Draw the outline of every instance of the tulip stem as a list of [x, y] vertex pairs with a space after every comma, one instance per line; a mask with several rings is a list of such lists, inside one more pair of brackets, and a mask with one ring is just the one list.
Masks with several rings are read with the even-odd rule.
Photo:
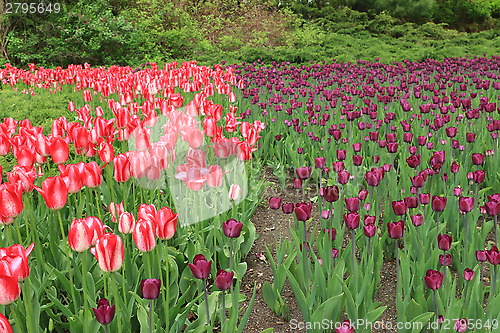
[[225, 303], [225, 292], [223, 289], [222, 294], [222, 298], [221, 303], [222, 301], [221, 314], [221, 331], [223, 331], [225, 321], [226, 317], [225, 310], [226, 310]]
[[465, 261], [464, 263], [467, 267], [468, 263], [468, 259], [467, 255], [468, 251], [469, 233], [469, 226], [468, 215], [466, 212], [464, 217], [465, 221], [464, 236], [464, 251], [463, 260]]
[[469, 283], [467, 282], [469, 281], [466, 281], [466, 285], [463, 296], [464, 300], [462, 311], [463, 312], [465, 311], [463, 310], [467, 308], [468, 298], [467, 296]]
[[[86, 252], [82, 253], [81, 252], [82, 264], [82, 284], [83, 288], [84, 308], [84, 312], [83, 316], [84, 318], [84, 322], [87, 322], [86, 318], [88, 303], [87, 294], [88, 296], [87, 289], [87, 282], [86, 278], [87, 274], [87, 259]], [[84, 325], [85, 329], [84, 331], [86, 332], [88, 327]]]
[[351, 256], [351, 273], [354, 277], [354, 266], [356, 258], [355, 255], [355, 229], [352, 229], [351, 232], [351, 243], [352, 247]]
[[[110, 276], [112, 286], [113, 290], [112, 292], [113, 292], [115, 303], [119, 303], [117, 301], [119, 297], [118, 289], [116, 281], [115, 276], [114, 274], [118, 274], [119, 273], [111, 273]], [[119, 312], [124, 310], [125, 309], [120, 309], [117, 312], [116, 320], [118, 325], [118, 332], [121, 333], [122, 331], [122, 324], [121, 319], [119, 314], [122, 312]]]
[[61, 235], [61, 240], [63, 240], [67, 237], [66, 236], [63, 225], [61, 214], [60, 210], [57, 210], [57, 213], [60, 227]]
[[153, 331], [153, 300], [150, 300], [149, 305], [149, 328], [150, 328], [149, 332], [152, 333]]
[[104, 325], [105, 329], [105, 333], [108, 333], [108, 324]]
[[496, 290], [497, 274], [497, 266], [499, 265], [493, 265], [493, 289], [492, 294], [494, 298], [496, 295]]
[[309, 272], [307, 263], [308, 259], [307, 246], [307, 229], [306, 225], [307, 221], [304, 221], [303, 225], [304, 241], [302, 251], [303, 249], [303, 264], [305, 276], [305, 280], [307, 284], [308, 282], [309, 276]]
[[495, 245], [498, 246], [498, 224], [497, 215], [494, 215], [494, 235]]
[[233, 271], [233, 238], [230, 238], [230, 271]]
[[438, 312], [437, 299], [437, 290], [433, 290], [434, 306], [436, 321], [438, 325], [437, 331], [438, 330], [439, 330], [440, 325], [439, 322]]
[[210, 324], [210, 314], [209, 310], [208, 295], [206, 287], [206, 282], [204, 279], [202, 280], [204, 293], [205, 303], [206, 313], [207, 319], [206, 317], [207, 325], [208, 327]]

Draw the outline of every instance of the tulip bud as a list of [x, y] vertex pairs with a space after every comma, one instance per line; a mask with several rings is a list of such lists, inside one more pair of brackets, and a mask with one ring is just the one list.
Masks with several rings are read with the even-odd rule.
[[364, 232], [365, 236], [372, 238], [376, 233], [376, 227], [375, 225], [370, 223], [364, 226]]
[[443, 278], [443, 274], [438, 271], [430, 269], [426, 272], [426, 276], [424, 277], [425, 283], [427, 287], [433, 290], [437, 290], [441, 287]]
[[133, 230], [135, 225], [135, 219], [131, 212], [124, 212], [120, 215], [119, 220], [119, 224], [118, 228], [121, 233], [126, 234], [132, 233]]
[[148, 220], [140, 218], [137, 222], [134, 227], [134, 229], [132, 233], [133, 239], [138, 249], [142, 252], [148, 252], [152, 250], [156, 247], [156, 236], [154, 228], [152, 223]]
[[451, 254], [445, 254], [447, 255], [440, 254], [439, 257], [439, 261], [442, 266], [447, 266], [451, 265], [452, 258]]
[[243, 223], [234, 219], [230, 219], [222, 223], [222, 225], [225, 236], [231, 238], [237, 238], [240, 236], [243, 225]]
[[228, 290], [231, 286], [233, 282], [234, 272], [227, 272], [223, 270], [218, 270], [215, 283], [217, 288], [224, 291], [224, 290]]
[[470, 281], [474, 278], [475, 272], [471, 269], [466, 267], [463, 273], [463, 277], [466, 281]]
[[423, 222], [423, 216], [422, 214], [418, 214], [416, 215], [411, 215], [410, 217], [413, 225], [416, 226], [421, 226]]
[[401, 220], [396, 222], [391, 222], [387, 223], [389, 237], [393, 239], [398, 239], [403, 237], [404, 231], [404, 222]]
[[447, 235], [439, 234], [438, 237], [437, 242], [438, 240], [438, 245], [439, 249], [443, 251], [447, 251], [450, 249], [452, 241], [452, 237], [451, 235]]
[[111, 306], [110, 305], [108, 300], [104, 298], [98, 302], [97, 310], [96, 308], [92, 308], [96, 317], [96, 319], [100, 324], [104, 325], [108, 325], [114, 319], [115, 313], [115, 305]]
[[141, 281], [140, 286], [142, 297], [145, 299], [153, 300], [158, 298], [160, 291], [161, 284], [161, 280], [159, 279], [146, 279]]
[[467, 331], [468, 327], [468, 323], [467, 319], [463, 318], [462, 319], [456, 320], [455, 321], [454, 327], [455, 331], [460, 333], [465, 332]]
[[124, 247], [121, 238], [117, 235], [110, 233], [106, 233], [98, 240], [95, 247], [90, 249], [92, 253], [97, 260], [102, 271], [107, 272], [113, 272], [118, 271], [121, 267], [123, 263], [124, 255]]
[[280, 208], [282, 199], [278, 197], [271, 197], [269, 201], [269, 206], [271, 209], [275, 209], [275, 210]]
[[344, 220], [346, 224], [347, 228], [353, 230], [359, 227], [360, 221], [360, 217], [359, 213], [355, 212], [349, 212], [348, 214], [344, 215]]
[[306, 221], [310, 219], [311, 218], [312, 204], [313, 203], [299, 203], [295, 205], [295, 209], [294, 209], [297, 220], [302, 221]]
[[242, 190], [240, 186], [237, 184], [232, 184], [230, 187], [229, 195], [229, 199], [235, 201], [239, 200], [242, 194]]
[[207, 261], [207, 260], [204, 255], [200, 254], [199, 254], [194, 257], [193, 262], [188, 264], [191, 270], [194, 277], [198, 279], [207, 279], [210, 274], [211, 269], [212, 261]]

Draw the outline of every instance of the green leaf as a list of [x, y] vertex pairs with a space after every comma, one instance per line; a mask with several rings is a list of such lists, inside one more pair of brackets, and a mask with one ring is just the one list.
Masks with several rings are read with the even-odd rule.
[[427, 312], [421, 314], [410, 321], [411, 324], [412, 322], [412, 333], [416, 333], [424, 331], [425, 333], [427, 325], [432, 317], [434, 316], [434, 312]]
[[256, 287], [254, 284], [254, 288], [252, 297], [249, 302], [248, 307], [243, 317], [242, 317], [238, 326], [238, 333], [242, 333], [244, 329], [246, 323], [247, 323], [250, 316], [251, 312], [252, 311], [256, 295]]
[[329, 319], [334, 318], [338, 315], [341, 309], [340, 309], [343, 299], [344, 293], [337, 295], [330, 298], [321, 304], [319, 306], [314, 312], [311, 316], [311, 322], [321, 322], [325, 319]]
[[309, 321], [310, 316], [308, 306], [307, 308], [307, 303], [306, 298], [293, 274], [287, 269], [287, 276], [290, 282], [290, 285], [292, 290], [294, 294], [300, 309], [303, 317], [305, 321]]

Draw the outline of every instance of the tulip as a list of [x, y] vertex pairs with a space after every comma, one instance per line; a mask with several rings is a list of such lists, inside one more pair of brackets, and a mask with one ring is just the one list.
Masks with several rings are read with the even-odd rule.
[[324, 188], [323, 189], [323, 196], [327, 202], [334, 202], [338, 200], [339, 198], [339, 190], [337, 186], [335, 185], [331, 186], [328, 186]]
[[358, 197], [352, 197], [350, 198], [345, 198], [346, 209], [352, 212], [355, 211], [359, 211], [360, 207], [360, 201]]
[[420, 165], [420, 154], [416, 155], [412, 155], [406, 159], [407, 163], [410, 168], [415, 168]]
[[188, 264], [190, 269], [191, 269], [193, 276], [198, 279], [207, 279], [210, 274], [212, 263], [212, 261], [207, 261], [207, 260], [204, 255], [200, 254], [199, 254], [194, 257], [193, 262]]
[[0, 332], [5, 333], [12, 333], [13, 331], [8, 319], [2, 314], [0, 312]]
[[330, 236], [331, 241], [333, 241], [337, 238], [336, 237], [337, 232], [335, 228], [330, 228], [332, 229], [324, 229], [324, 232]]
[[450, 171], [455, 174], [459, 172], [460, 166], [455, 160], [451, 165], [450, 167]]
[[297, 178], [297, 179], [294, 180], [293, 185], [294, 189], [301, 189], [302, 187], [302, 180]]
[[234, 272], [227, 272], [223, 270], [218, 270], [215, 282], [217, 288], [223, 291], [228, 290], [231, 286], [233, 282]]
[[476, 259], [480, 262], [484, 262], [488, 260], [487, 253], [487, 251], [476, 251]]
[[88, 187], [90, 188], [94, 188], [99, 187], [102, 183], [102, 170], [97, 163], [98, 162], [93, 161], [84, 165], [83, 176], [83, 184]]
[[376, 233], [376, 226], [374, 224], [370, 223], [364, 226], [364, 232], [365, 236], [370, 238], [374, 236]]
[[459, 333], [466, 332], [468, 328], [468, 323], [467, 319], [463, 318], [462, 318], [458, 320], [455, 320], [454, 328], [456, 332], [461, 332]]
[[240, 236], [243, 225], [243, 223], [234, 219], [230, 219], [222, 223], [223, 229], [223, 230], [226, 237], [233, 238], [237, 238]]
[[66, 204], [69, 192], [66, 184], [61, 176], [57, 176], [53, 177], [46, 178], [42, 183], [42, 188], [35, 187], [36, 190], [41, 193], [42, 197], [43, 197], [48, 208], [54, 210], [59, 210], [63, 208]]
[[141, 291], [143, 299], [153, 300], [158, 298], [160, 291], [161, 284], [161, 280], [159, 279], [145, 279], [141, 281], [140, 286]]
[[350, 178], [350, 173], [345, 169], [338, 172], [338, 182], [343, 185], [348, 183], [348, 182]]
[[10, 304], [16, 300], [20, 295], [21, 290], [17, 278], [10, 275], [0, 274], [0, 305], [6, 305]]
[[114, 177], [115, 181], [120, 182], [125, 182], [130, 179], [131, 173], [130, 161], [128, 157], [124, 154], [120, 154], [116, 156], [115, 157], [113, 161], [114, 167]]
[[436, 211], [437, 212], [441, 212], [445, 209], [447, 201], [447, 197], [439, 197], [434, 195], [433, 197], [432, 195], [432, 210]]
[[294, 209], [296, 217], [298, 221], [306, 221], [310, 219], [311, 218], [312, 204], [313, 203], [305, 203], [301, 202], [303, 203], [298, 203], [296, 204]]
[[337, 333], [354, 333], [355, 331], [354, 327], [351, 324], [349, 320], [344, 320], [341, 324], [341, 325], [335, 328], [336, 332]]
[[174, 213], [170, 208], [166, 207], [162, 207], [161, 209], [156, 212], [155, 225], [156, 229], [155, 231], [156, 235], [159, 239], [166, 240], [171, 239], [174, 235], [176, 231], [178, 220], [178, 213]]
[[49, 152], [51, 156], [54, 163], [58, 164], [65, 163], [67, 160], [69, 156], [69, 148], [68, 144], [65, 139], [64, 139], [60, 137], [52, 137], [50, 140]]
[[439, 257], [439, 261], [442, 266], [447, 266], [451, 265], [452, 258], [451, 254], [445, 254], [447, 255], [440, 254]]
[[326, 161], [325, 157], [318, 157], [314, 159], [316, 169], [317, 168], [323, 168], [325, 165]]
[[424, 279], [425, 281], [426, 286], [430, 289], [435, 290], [439, 289], [441, 287], [443, 278], [443, 274], [438, 271], [430, 269], [426, 272], [426, 275]]
[[347, 228], [353, 230], [359, 227], [360, 221], [360, 217], [359, 213], [355, 212], [350, 212], [346, 215], [344, 215], [344, 220], [346, 224]]
[[156, 239], [155, 229], [152, 222], [148, 220], [140, 218], [135, 225], [132, 234], [133, 239], [138, 249], [142, 252], [148, 252], [152, 250], [156, 247]]
[[110, 305], [108, 300], [104, 298], [98, 302], [97, 309], [96, 308], [92, 308], [93, 311], [96, 317], [96, 320], [101, 324], [106, 326], [107, 325], [114, 319], [115, 313], [115, 309], [116, 311], [115, 305], [111, 306]]
[[292, 203], [286, 203], [282, 204], [282, 210], [284, 214], [291, 214], [294, 210], [294, 204]]
[[242, 190], [240, 186], [237, 184], [233, 184], [230, 186], [229, 195], [229, 199], [235, 201], [239, 200], [242, 194]]
[[450, 249], [452, 241], [452, 237], [451, 235], [447, 235], [439, 234], [438, 237], [438, 245], [439, 249], [443, 251], [447, 251]]
[[74, 219], [71, 224], [68, 234], [68, 241], [71, 248], [72, 249], [77, 252], [82, 252], [86, 251], [91, 247], [92, 243], [93, 232], [90, 229], [85, 220], [81, 219]]
[[463, 273], [463, 277], [466, 281], [470, 281], [474, 278], [475, 272], [471, 269], [466, 267]]
[[330, 211], [328, 210], [323, 210], [321, 213], [321, 217], [324, 219], [329, 219], [330, 215]]
[[495, 266], [500, 264], [500, 252], [496, 246], [492, 246], [491, 249], [486, 251], [486, 255], [488, 260], [490, 263], [490, 264], [495, 265]]
[[298, 179], [303, 180], [309, 179], [312, 171], [312, 168], [310, 167], [299, 167], [301, 168], [296, 168], [296, 172]]
[[484, 154], [478, 153], [473, 153], [472, 156], [472, 164], [475, 165], [479, 165], [483, 164], [485, 156]]
[[271, 197], [269, 201], [269, 207], [272, 209], [276, 210], [280, 208], [282, 199], [278, 197]]
[[389, 237], [393, 239], [398, 239], [403, 237], [404, 231], [404, 222], [401, 220], [396, 222], [391, 222], [387, 223]]
[[131, 212], [125, 212], [120, 215], [118, 223], [119, 223], [118, 229], [119, 228], [120, 233], [127, 234], [131, 233], [134, 229], [135, 223], [135, 219]]
[[411, 215], [410, 217], [413, 225], [416, 226], [421, 226], [423, 222], [423, 218], [422, 214], [418, 214], [416, 215]]
[[392, 201], [392, 207], [395, 214], [396, 215], [401, 216], [406, 214], [408, 210], [408, 208], [405, 202], [406, 201], [401, 200], [399, 201]]
[[117, 204], [113, 202], [110, 203], [108, 207], [108, 209], [112, 217], [113, 222], [117, 222], [115, 221], [120, 217], [123, 212], [124, 214], [124, 205], [123, 200], [121, 203]]
[[24, 208], [22, 197], [22, 187], [21, 183], [6, 183], [0, 185], [0, 215], [6, 218], [14, 218], [21, 214]]
[[118, 271], [121, 267], [123, 263], [124, 257], [124, 248], [122, 240], [119, 236], [111, 233], [106, 233], [97, 241], [96, 246], [90, 249], [91, 252], [97, 260], [102, 271], [107, 272], [113, 272]]

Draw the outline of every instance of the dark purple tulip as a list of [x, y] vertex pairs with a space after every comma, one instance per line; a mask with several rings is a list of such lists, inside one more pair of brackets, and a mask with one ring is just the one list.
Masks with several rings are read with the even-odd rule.
[[447, 201], [447, 197], [443, 197], [435, 196], [435, 194], [432, 198], [432, 210], [437, 212], [441, 212], [445, 209]]
[[344, 220], [346, 224], [347, 228], [352, 229], [352, 230], [358, 228], [360, 223], [360, 217], [359, 213], [355, 212], [349, 212], [348, 214], [344, 215]]
[[352, 325], [349, 320], [344, 320], [341, 324], [340, 326], [336, 327], [336, 333], [353, 333], [355, 332], [355, 328]]
[[332, 229], [325, 229], [324, 232], [329, 235], [331, 240], [333, 241], [337, 238], [336, 237], [337, 232], [335, 228], [330, 228]]
[[350, 178], [350, 173], [345, 169], [338, 172], [338, 182], [341, 184], [347, 184]]
[[345, 167], [344, 162], [338, 161], [334, 162], [333, 161], [332, 165], [334, 172], [338, 173], [339, 172], [345, 169]]
[[297, 176], [300, 180], [304, 180], [309, 179], [312, 171], [312, 167], [299, 167], [301, 168], [296, 168], [296, 172]]
[[282, 209], [283, 213], [287, 214], [291, 214], [294, 210], [294, 204], [292, 203], [285, 203], [282, 205]]
[[480, 183], [484, 182], [485, 178], [485, 171], [483, 170], [476, 170], [473, 174], [472, 180], [476, 183], [480, 184]]
[[472, 197], [460, 197], [459, 200], [459, 210], [463, 213], [467, 213], [471, 211], [474, 207], [475, 199]]
[[337, 150], [336, 153], [337, 159], [340, 161], [342, 161], [346, 159], [346, 150]]
[[392, 201], [392, 207], [395, 214], [399, 216], [407, 214], [408, 208], [404, 201], [402, 200], [398, 201]]
[[500, 203], [499, 203], [495, 201], [488, 201], [485, 205], [485, 207], [486, 213], [492, 216], [500, 214]]
[[327, 202], [334, 202], [338, 200], [339, 198], [339, 190], [337, 186], [335, 185], [331, 186], [328, 186], [324, 188], [323, 189], [323, 196]]
[[226, 236], [230, 238], [237, 238], [240, 236], [243, 225], [243, 223], [234, 219], [228, 219], [227, 221], [223, 222], [222, 223], [223, 231], [225, 235]]
[[487, 253], [487, 251], [476, 251], [476, 259], [480, 262], [484, 262], [488, 260]]
[[373, 224], [368, 224], [363, 227], [364, 232], [365, 236], [369, 237], [369, 238], [373, 237], [376, 233], [376, 226]]
[[278, 197], [271, 197], [269, 201], [269, 207], [272, 209], [279, 209], [281, 206], [282, 199]]
[[451, 235], [443, 234], [439, 234], [438, 237], [437, 242], [438, 240], [438, 246], [440, 250], [447, 251], [450, 249], [452, 241], [452, 237]]
[[301, 189], [302, 187], [302, 180], [297, 178], [297, 179], [294, 180], [293, 185], [294, 189]]
[[356, 166], [360, 166], [362, 163], [363, 157], [360, 155], [354, 155], [353, 158], [353, 164]]
[[364, 225], [373, 224], [375, 224], [376, 220], [376, 216], [369, 215], [365, 215], [364, 218]]
[[349, 198], [345, 198], [346, 209], [352, 212], [355, 211], [359, 211], [360, 207], [360, 199], [357, 197], [351, 197]]
[[314, 159], [316, 169], [317, 168], [323, 168], [325, 165], [326, 160], [325, 157], [318, 157]]
[[387, 149], [388, 153], [396, 153], [398, 149], [398, 143], [396, 142], [389, 142], [391, 143], [387, 143]]
[[475, 272], [471, 269], [466, 267], [463, 273], [463, 277], [466, 281], [470, 281], [474, 278]]
[[451, 165], [450, 167], [450, 171], [455, 174], [459, 172], [460, 166], [455, 160]]
[[418, 141], [418, 145], [422, 146], [426, 145], [427, 141], [427, 137], [423, 136], [418, 136], [417, 141]]
[[297, 220], [302, 221], [306, 221], [310, 219], [311, 218], [312, 204], [313, 203], [305, 203], [301, 202], [303, 203], [297, 203], [294, 209]]
[[485, 156], [484, 154], [478, 153], [473, 153], [472, 156], [472, 164], [475, 165], [479, 165], [483, 164]]
[[111, 306], [110, 305], [108, 300], [104, 298], [98, 302], [97, 309], [96, 308], [92, 308], [93, 311], [96, 317], [96, 319], [100, 324], [104, 325], [108, 325], [114, 319], [115, 313], [115, 305]]
[[466, 133], [466, 142], [471, 143], [473, 143], [474, 142], [476, 138], [476, 134], [474, 133]]
[[358, 198], [363, 201], [364, 200], [367, 198], [368, 192], [367, 190], [360, 190], [358, 193]]
[[371, 186], [375, 187], [379, 185], [380, 181], [380, 179], [376, 172], [372, 171], [369, 171], [365, 173], [365, 180], [366, 180], [368, 185]]
[[410, 217], [413, 225], [416, 226], [421, 226], [423, 223], [423, 216], [422, 214], [418, 214], [416, 215], [411, 215]]
[[415, 168], [420, 165], [421, 161], [420, 160], [420, 154], [416, 155], [412, 155], [406, 159], [408, 166], [412, 168]]
[[424, 185], [425, 180], [423, 176], [418, 175], [414, 177], [410, 177], [411, 182], [414, 187], [419, 188], [423, 187]]
[[194, 257], [193, 262], [188, 264], [190, 269], [191, 269], [193, 276], [198, 279], [207, 279], [210, 274], [212, 264], [212, 260], [208, 261], [207, 260], [205, 256], [201, 254], [199, 254]]
[[445, 161], [445, 151], [435, 151], [433, 155], [434, 161], [437, 163], [444, 163]]
[[451, 254], [445, 254], [447, 255], [440, 254], [439, 257], [439, 263], [443, 266], [450, 266], [451, 264], [452, 258]]
[[427, 287], [433, 290], [437, 290], [441, 287], [443, 278], [443, 274], [438, 271], [430, 269], [426, 272], [426, 275], [424, 279]]
[[161, 280], [159, 279], [146, 279], [141, 281], [140, 286], [142, 297], [145, 299], [153, 300], [158, 298], [160, 291], [161, 284]]
[[423, 194], [419, 194], [419, 200], [422, 205], [426, 205], [430, 203], [430, 194], [428, 193], [421, 193]]
[[446, 129], [446, 133], [448, 137], [452, 138], [456, 136], [457, 132], [457, 128], [455, 127], [449, 127], [447, 128]]
[[332, 254], [332, 258], [337, 258], [339, 254], [339, 250], [334, 248], [333, 248], [331, 252]]
[[398, 239], [403, 237], [404, 231], [404, 223], [401, 219], [400, 221], [394, 222], [388, 222], [387, 224], [389, 237], [393, 239]]
[[[412, 154], [416, 154], [418, 150], [419, 149], [415, 146], [409, 146], [408, 149], [409, 153]], [[406, 132], [405, 134], [407, 134]]]
[[233, 282], [234, 272], [229, 272], [222, 270], [218, 270], [215, 283], [217, 288], [224, 291], [224, 290], [228, 290], [231, 286]]
[[409, 209], [418, 207], [418, 199], [415, 197], [405, 197], [404, 200], [404, 202]]
[[458, 320], [455, 320], [454, 327], [455, 331], [461, 333], [466, 332], [468, 328], [468, 322], [466, 318], [462, 318]]
[[496, 246], [492, 246], [491, 249], [486, 251], [487, 258], [489, 262], [493, 265], [499, 265], [500, 263], [500, 253], [497, 247]]
[[352, 146], [353, 146], [353, 150], [356, 152], [357, 152], [361, 151], [362, 145], [361, 143], [353, 143]]

